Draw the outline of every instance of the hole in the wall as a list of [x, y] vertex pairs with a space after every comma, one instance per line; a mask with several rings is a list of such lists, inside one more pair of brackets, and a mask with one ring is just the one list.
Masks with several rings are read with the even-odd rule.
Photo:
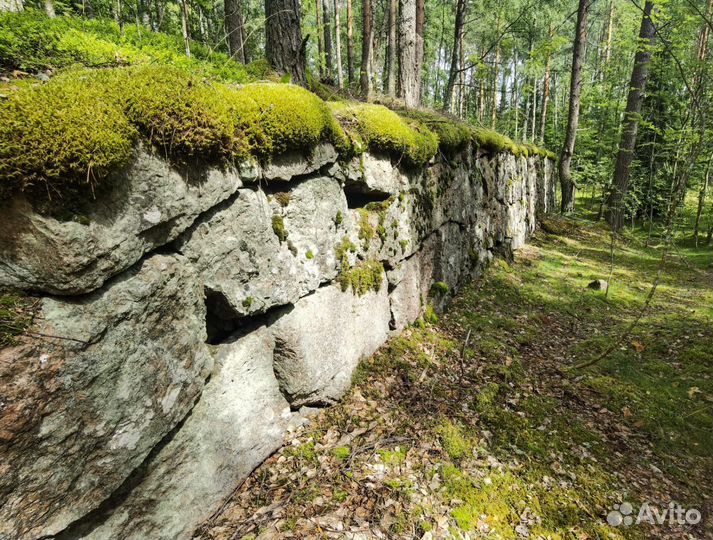
[[375, 202], [382, 202], [386, 200], [390, 197], [390, 194], [378, 191], [365, 192], [358, 189], [350, 188], [349, 184], [347, 184], [344, 189], [347, 201], [348, 208], [353, 209], [365, 207], [367, 204]]
[[206, 288], [205, 293], [207, 341], [210, 344], [217, 344], [223, 341], [239, 329], [245, 324], [245, 317], [241, 317], [232, 307], [223, 293]]
[[291, 304], [276, 306], [270, 308], [263, 312], [253, 313], [249, 315], [242, 315], [235, 311], [222, 292], [206, 288], [205, 293], [207, 344], [216, 345], [246, 334], [265, 324], [270, 324], [283, 315], [289, 312], [295, 307]]

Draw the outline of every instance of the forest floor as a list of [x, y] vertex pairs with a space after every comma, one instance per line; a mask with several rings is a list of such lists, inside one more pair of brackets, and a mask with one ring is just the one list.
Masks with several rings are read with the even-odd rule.
[[[496, 260], [483, 277], [460, 290], [446, 314], [437, 323], [412, 327], [391, 340], [357, 370], [352, 389], [340, 404], [320, 411], [238, 488], [230, 500], [199, 532], [202, 537], [219, 539], [264, 537], [275, 538], [712, 538], [713, 470], [713, 259], [711, 250], [673, 249], [665, 256], [659, 286], [638, 327], [605, 358], [585, 370], [569, 368], [604, 351], [638, 313], [662, 263], [663, 244], [646, 247], [635, 233], [616, 241], [612, 264], [610, 235], [605, 228], [581, 219], [549, 220], [511, 264]], [[625, 501], [631, 504], [634, 519], [645, 502], [651, 512], [667, 510], [670, 500], [703, 513], [698, 525], [660, 524], [608, 525], [607, 516]], [[609, 293], [586, 288], [593, 278], [610, 282]]]

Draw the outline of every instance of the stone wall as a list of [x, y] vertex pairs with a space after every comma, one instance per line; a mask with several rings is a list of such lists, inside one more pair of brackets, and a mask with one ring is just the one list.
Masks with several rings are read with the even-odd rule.
[[108, 187], [63, 221], [19, 198], [1, 203], [0, 284], [35, 292], [40, 305], [29, 334], [16, 346], [0, 350], [0, 379], [3, 390], [0, 406], [0, 538], [187, 538], [261, 461], [280, 446], [288, 429], [300, 421], [300, 407], [334, 404], [349, 387], [353, 369], [390, 337], [421, 316], [427, 304], [441, 310], [463, 282], [480, 274], [493, 255], [521, 247], [535, 227], [536, 212], [547, 212], [554, 203], [553, 162], [541, 156], [521, 157], [469, 149], [455, 156], [435, 158], [424, 170], [406, 170], [388, 157], [366, 154], [347, 163], [338, 162], [335, 150], [325, 143], [306, 156], [295, 153], [279, 156], [266, 166], [248, 162], [238, 167], [175, 168], [139, 146], [131, 166], [115, 174]]

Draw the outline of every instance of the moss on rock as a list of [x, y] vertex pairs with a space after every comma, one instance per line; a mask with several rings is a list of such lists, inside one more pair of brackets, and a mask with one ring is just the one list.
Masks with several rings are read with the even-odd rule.
[[419, 121], [401, 117], [395, 112], [381, 105], [356, 102], [332, 102], [328, 105], [350, 139], [353, 152], [360, 153], [368, 149], [393, 155], [404, 158], [409, 165], [422, 166], [434, 156], [438, 147], [438, 139], [435, 133]]
[[383, 264], [379, 261], [375, 260], [367, 260], [359, 263], [351, 268], [343, 269], [337, 278], [344, 293], [351, 288], [352, 292], [358, 296], [362, 296], [370, 290], [377, 292], [380, 290], [382, 283], [382, 276], [384, 272]]
[[0, 104], [0, 183], [5, 190], [21, 189], [42, 180], [54, 191], [62, 192], [62, 184], [86, 184], [99, 181], [110, 171], [128, 162], [138, 134], [174, 159], [241, 159], [251, 155], [262, 158], [291, 149], [308, 149], [322, 140], [339, 138], [340, 129], [324, 102], [303, 88], [292, 85], [268, 83], [252, 84], [236, 88], [201, 78], [176, 67], [158, 66], [141, 66], [100, 70], [69, 70], [46, 83], [13, 91]]

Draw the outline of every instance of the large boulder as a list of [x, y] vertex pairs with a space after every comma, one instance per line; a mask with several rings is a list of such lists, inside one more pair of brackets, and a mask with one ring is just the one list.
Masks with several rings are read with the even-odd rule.
[[0, 237], [0, 285], [60, 294], [76, 294], [89, 292], [99, 287], [110, 277], [130, 267], [146, 253], [173, 240], [193, 223], [197, 216], [230, 197], [242, 184], [241, 178], [253, 180], [258, 172], [254, 165], [246, 162], [240, 171], [230, 167], [185, 170], [180, 172], [163, 159], [139, 147], [131, 164], [107, 179], [105, 188], [99, 191], [96, 200], [87, 201], [82, 215], [63, 221], [36, 211], [28, 201], [21, 197], [2, 203], [3, 233]]
[[274, 369], [282, 390], [294, 408], [306, 405], [321, 405], [335, 403], [350, 386], [352, 373], [360, 360], [372, 354], [388, 338], [390, 313], [387, 288], [385, 279], [378, 292], [372, 290], [360, 297], [349, 291], [343, 291], [339, 285], [325, 286], [296, 303], [293, 309], [276, 320], [271, 329], [275, 339]]
[[141, 464], [151, 449], [184, 418], [201, 391], [213, 363], [205, 344], [205, 316], [202, 290], [185, 259], [155, 254], [96, 293], [71, 300], [45, 298], [31, 331], [36, 338], [0, 351], [0, 384], [4, 390], [0, 415], [0, 490], [3, 500], [0, 510], [0, 538], [38, 538], [57, 533], [98, 506]]
[[217, 348], [215, 369], [198, 402], [176, 435], [152, 457], [131, 491], [111, 513], [90, 526], [83, 537], [100, 540], [111, 538], [179, 539], [190, 538], [194, 530], [213, 513], [220, 504], [250, 472], [282, 444], [290, 413], [289, 405], [280, 393], [272, 368], [274, 341], [265, 326]]

